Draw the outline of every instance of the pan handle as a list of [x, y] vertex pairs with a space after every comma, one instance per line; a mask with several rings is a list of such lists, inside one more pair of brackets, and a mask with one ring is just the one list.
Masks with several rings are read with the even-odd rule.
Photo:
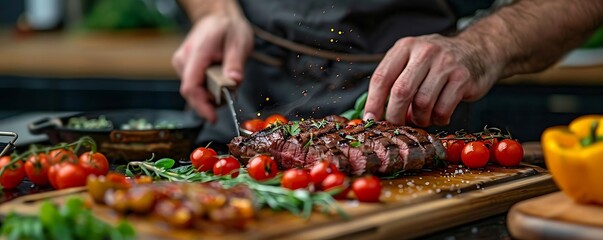
[[130, 142], [159, 142], [168, 140], [171, 138], [171, 134], [169, 130], [155, 130], [125, 131], [115, 130], [110, 132], [110, 141], [113, 142], [129, 143]]
[[47, 117], [34, 122], [28, 125], [28, 130], [33, 134], [42, 134], [46, 130], [59, 127], [61, 124], [60, 120], [56, 118], [49, 118]]

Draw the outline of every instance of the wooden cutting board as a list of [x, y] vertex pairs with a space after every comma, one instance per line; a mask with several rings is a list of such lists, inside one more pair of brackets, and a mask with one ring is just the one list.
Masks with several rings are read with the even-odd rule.
[[507, 223], [510, 233], [515, 237], [521, 239], [603, 239], [603, 206], [597, 205], [588, 205], [576, 203], [562, 192], [556, 192], [550, 194], [520, 202], [512, 207], [508, 214]]
[[[156, 220], [135, 216], [127, 216], [142, 238], [165, 238], [186, 239], [195, 238], [244, 239], [270, 239], [277, 238], [310, 239], [344, 238], [349, 239], [372, 237], [370, 239], [401, 238], [412, 238], [507, 211], [513, 203], [530, 198], [552, 192], [557, 190], [549, 174], [537, 166], [523, 165], [516, 168], [505, 169], [500, 167], [490, 166], [482, 170], [459, 169], [455, 167], [432, 171], [426, 171], [392, 180], [383, 180], [382, 203], [367, 204], [354, 201], [340, 201], [341, 205], [351, 218], [347, 221], [336, 216], [329, 216], [316, 212], [308, 220], [283, 212], [275, 212], [264, 208], [244, 231], [216, 232], [215, 228], [202, 230], [185, 230], [171, 229]], [[73, 196], [88, 197], [83, 189], [69, 189], [65, 191], [56, 191], [21, 197], [0, 206], [0, 215], [15, 211], [26, 214], [36, 214], [38, 205], [45, 199], [60, 203]], [[92, 210], [96, 216], [108, 222], [116, 222], [121, 217], [105, 206], [93, 205]]]

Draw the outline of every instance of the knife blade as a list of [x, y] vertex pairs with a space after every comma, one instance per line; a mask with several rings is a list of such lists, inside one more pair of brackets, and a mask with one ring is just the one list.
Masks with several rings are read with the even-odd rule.
[[236, 89], [237, 82], [225, 76], [220, 65], [215, 65], [209, 67], [206, 71], [206, 84], [209, 92], [213, 95], [216, 105], [220, 106], [224, 104], [228, 105], [229, 110], [234, 124], [237, 136], [240, 136], [241, 132], [238, 121], [237, 115], [234, 106], [234, 101], [233, 94]]

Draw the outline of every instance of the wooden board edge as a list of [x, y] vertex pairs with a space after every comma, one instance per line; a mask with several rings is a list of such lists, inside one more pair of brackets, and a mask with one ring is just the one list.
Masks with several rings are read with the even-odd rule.
[[594, 227], [583, 225], [536, 217], [525, 214], [513, 207], [509, 212], [507, 216], [507, 225], [509, 232], [514, 238], [523, 239], [600, 239], [603, 234], [603, 228]]
[[[70, 195], [86, 191], [86, 186], [82, 187], [77, 187], [59, 190], [50, 191], [46, 192], [39, 193], [18, 197], [7, 202], [0, 204], [0, 217], [3, 217], [13, 211], [12, 206], [29, 205], [28, 203], [38, 202], [47, 199], [55, 198], [57, 197]], [[26, 212], [22, 214], [27, 214]]]
[[[463, 224], [507, 211], [513, 204], [526, 199], [538, 196], [558, 190], [549, 173], [542, 173], [528, 178], [516, 180], [500, 186], [494, 186], [478, 191], [464, 193], [448, 199], [440, 199], [409, 207], [401, 208], [353, 219], [346, 223], [334, 224], [293, 233], [286, 236], [275, 236], [279, 238], [318, 239], [347, 238], [345, 239], [370, 237], [374, 239], [403, 238], [413, 238]], [[481, 208], [479, 212], [471, 210], [475, 208]], [[507, 199], [495, 199], [503, 197]]]

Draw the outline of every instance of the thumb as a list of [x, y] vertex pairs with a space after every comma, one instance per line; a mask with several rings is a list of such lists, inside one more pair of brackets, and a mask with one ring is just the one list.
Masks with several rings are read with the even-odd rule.
[[224, 51], [223, 66], [224, 75], [234, 80], [239, 84], [243, 78], [243, 74], [244, 66], [247, 56], [251, 49], [251, 44], [247, 44], [248, 41], [244, 39], [247, 36], [232, 36], [227, 38], [224, 47], [225, 47]]

